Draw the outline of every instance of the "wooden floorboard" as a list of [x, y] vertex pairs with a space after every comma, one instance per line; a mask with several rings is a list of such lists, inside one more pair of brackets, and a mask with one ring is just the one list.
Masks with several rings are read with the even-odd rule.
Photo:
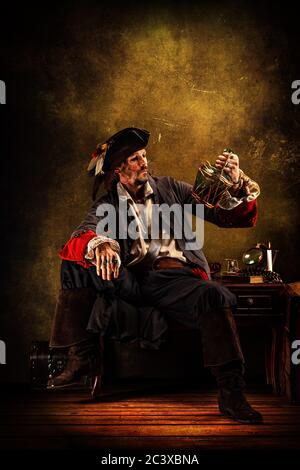
[[275, 396], [269, 393], [247, 393], [248, 400], [264, 415], [264, 423], [257, 425], [243, 425], [221, 416], [218, 409], [215, 392], [188, 390], [154, 392], [127, 390], [123, 393], [117, 390], [107, 388], [103, 393], [102, 401], [92, 403], [86, 391], [35, 391], [23, 393], [17, 390], [3, 395], [0, 405], [0, 450], [62, 450], [66, 449], [127, 451], [132, 450], [162, 451], [170, 448], [185, 451], [197, 450], [203, 452], [255, 450], [274, 451], [300, 451], [300, 406], [291, 405], [285, 398]]

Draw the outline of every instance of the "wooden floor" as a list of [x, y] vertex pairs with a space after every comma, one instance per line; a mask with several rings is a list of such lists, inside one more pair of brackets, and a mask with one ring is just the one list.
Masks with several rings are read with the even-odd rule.
[[101, 402], [91, 402], [86, 391], [12, 391], [1, 399], [0, 414], [0, 450], [28, 450], [47, 449], [51, 451], [69, 449], [105, 451], [124, 453], [128, 452], [149, 451], [163, 453], [169, 448], [185, 453], [196, 451], [205, 453], [231, 451], [254, 451], [287, 452], [300, 451], [300, 406], [291, 405], [283, 398], [276, 397], [269, 393], [247, 393], [248, 400], [264, 415], [263, 425], [242, 425], [221, 416], [218, 411], [215, 391], [206, 392], [193, 388], [163, 387], [159, 388], [131, 386], [107, 386], [104, 390]]

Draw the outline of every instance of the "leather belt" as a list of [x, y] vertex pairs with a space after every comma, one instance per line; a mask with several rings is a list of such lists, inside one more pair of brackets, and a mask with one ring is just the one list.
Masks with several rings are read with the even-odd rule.
[[162, 257], [156, 259], [153, 264], [153, 270], [170, 269], [186, 267], [188, 266], [188, 264], [176, 258], [168, 257]]
[[151, 240], [148, 250], [147, 254], [145, 256], [141, 261], [136, 264], [130, 265], [129, 266], [130, 269], [136, 272], [144, 272], [149, 271], [153, 269], [153, 264], [155, 261], [159, 253], [161, 247], [161, 243], [160, 240]]

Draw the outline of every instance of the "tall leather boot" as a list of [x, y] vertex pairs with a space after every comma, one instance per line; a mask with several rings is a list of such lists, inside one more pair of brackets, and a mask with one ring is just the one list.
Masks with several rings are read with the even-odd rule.
[[87, 325], [97, 296], [95, 290], [89, 287], [87, 288], [83, 288], [61, 289], [57, 299], [50, 337], [50, 348], [64, 348], [69, 347], [90, 338], [90, 335], [87, 331]]
[[213, 374], [216, 378], [219, 390], [218, 391], [218, 403], [221, 414], [241, 423], [250, 424], [256, 424], [262, 422], [263, 418], [261, 414], [258, 411], [254, 410], [248, 402], [243, 392], [245, 388], [244, 371], [244, 366], [242, 362], [237, 360], [238, 361], [232, 361], [220, 366], [215, 366], [211, 368]]
[[67, 388], [79, 383], [80, 379], [84, 376], [94, 377], [102, 374], [102, 359], [98, 342], [98, 335], [91, 335], [91, 338], [82, 341], [71, 346], [68, 351], [68, 358], [66, 366], [62, 373], [55, 377], [49, 377], [47, 389], [51, 389], [56, 388], [56, 389]]
[[68, 348], [68, 358], [66, 366], [63, 372], [58, 377], [49, 377], [47, 389], [56, 389], [67, 388], [79, 383], [81, 377], [86, 375], [92, 377], [92, 397], [96, 398], [100, 396], [101, 379], [103, 363], [103, 338], [99, 341], [99, 335], [93, 335], [88, 333], [86, 328], [96, 297], [95, 289], [90, 288], [74, 288], [70, 289], [61, 289], [56, 304], [55, 314], [53, 320], [50, 341], [50, 348]]

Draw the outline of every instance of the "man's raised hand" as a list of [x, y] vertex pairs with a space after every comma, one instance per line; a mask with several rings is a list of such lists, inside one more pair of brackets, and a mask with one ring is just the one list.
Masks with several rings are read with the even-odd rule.
[[231, 152], [223, 151], [222, 155], [220, 155], [217, 157], [215, 166], [219, 169], [222, 170], [227, 173], [230, 177], [233, 183], [237, 184], [238, 183], [240, 178], [239, 163], [239, 156]]

